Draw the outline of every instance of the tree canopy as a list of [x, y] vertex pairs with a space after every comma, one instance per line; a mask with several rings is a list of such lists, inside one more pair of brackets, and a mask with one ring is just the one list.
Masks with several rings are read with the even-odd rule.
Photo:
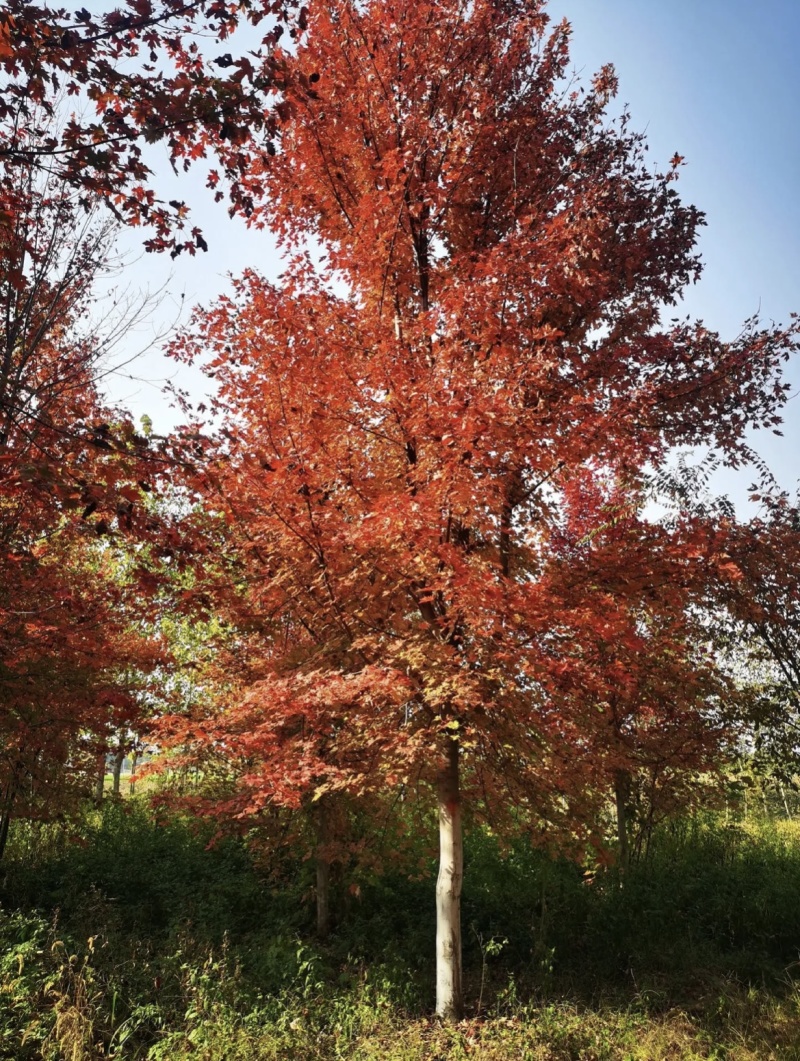
[[[798, 348], [798, 329], [747, 321], [735, 342], [674, 313], [682, 293], [701, 273], [696, 241], [704, 215], [677, 195], [681, 156], [654, 170], [626, 112], [614, 116], [615, 72], [606, 66], [581, 88], [569, 74], [569, 24], [552, 25], [541, 0], [337, 0], [311, 6], [137, 0], [102, 17], [10, 2], [0, 16], [0, 62], [7, 78], [0, 108], [0, 293], [5, 310], [0, 385], [1, 564], [9, 586], [0, 600], [4, 737], [0, 849], [13, 809], [46, 773], [85, 777], [115, 730], [143, 717], [129, 676], [167, 660], [157, 628], [169, 611], [196, 608], [225, 644], [213, 662], [195, 660], [197, 697], [160, 721], [159, 742], [214, 777], [194, 806], [251, 828], [299, 811], [314, 834], [321, 929], [341, 810], [421, 787], [434, 793], [440, 824], [440, 874], [437, 886], [437, 1012], [448, 1018], [460, 1013], [461, 808], [559, 847], [602, 846], [607, 804], [613, 799], [623, 862], [631, 814], [652, 816], [685, 800], [735, 737], [737, 685], [710, 649], [707, 610], [720, 605], [763, 638], [786, 639], [780, 575], [760, 583], [750, 570], [750, 545], [727, 517], [682, 504], [669, 521], [651, 514], [652, 483], [665, 480], [676, 447], [706, 445], [732, 465], [749, 459], [748, 428], [777, 425], [787, 393], [780, 368]], [[274, 231], [287, 260], [279, 283], [250, 268], [172, 344], [174, 357], [201, 363], [218, 387], [210, 424], [194, 423], [162, 446], [104, 403], [98, 385], [98, 346], [78, 329], [110, 236], [82, 214], [102, 202], [123, 222], [151, 227], [148, 250], [206, 249], [183, 201], [162, 202], [144, 145], [163, 141], [175, 169], [209, 158], [208, 184], [251, 224]], [[211, 54], [247, 23], [260, 27], [255, 51]], [[756, 571], [780, 551], [782, 520], [770, 522]], [[111, 544], [128, 550], [121, 577]]]
[[191, 487], [224, 515], [240, 568], [226, 605], [247, 622], [251, 675], [213, 719], [187, 719], [175, 732], [240, 764], [238, 800], [224, 807], [242, 816], [427, 778], [438, 791], [442, 834], [438, 1011], [459, 1011], [460, 787], [469, 787], [472, 805], [511, 807], [574, 837], [599, 791], [648, 764], [659, 777], [704, 769], [722, 735], [713, 710], [727, 694], [726, 681], [699, 648], [693, 609], [726, 556], [712, 530], [687, 515], [669, 528], [646, 518], [644, 473], [665, 463], [675, 445], [708, 443], [736, 462], [747, 425], [774, 423], [784, 396], [779, 366], [796, 344], [795, 331], [748, 325], [734, 344], [701, 324], [666, 319], [681, 292], [700, 272], [695, 242], [702, 215], [677, 197], [678, 156], [659, 174], [646, 165], [643, 137], [607, 114], [617, 84], [611, 67], [577, 90], [568, 79], [568, 26], [550, 26], [541, 3], [339, 3], [314, 7], [297, 50], [275, 53], [286, 74], [275, 152], [255, 154], [246, 179], [255, 199], [254, 220], [274, 228], [290, 260], [280, 285], [250, 272], [175, 345], [176, 356], [203, 359], [219, 386], [220, 435], [210, 440]]

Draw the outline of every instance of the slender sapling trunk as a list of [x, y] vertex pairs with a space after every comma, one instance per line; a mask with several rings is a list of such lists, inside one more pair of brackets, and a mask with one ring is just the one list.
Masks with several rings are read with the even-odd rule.
[[96, 804], [102, 803], [104, 792], [105, 780], [106, 758], [105, 753], [98, 755], [96, 778], [94, 796], [94, 800]]
[[437, 928], [436, 937], [436, 1012], [443, 1020], [459, 1020], [463, 1011], [461, 925], [460, 909], [463, 868], [462, 824], [459, 785], [459, 746], [456, 740], [450, 740], [447, 749], [447, 761], [438, 780], [438, 798], [440, 857], [436, 893]]
[[628, 832], [628, 801], [630, 790], [630, 776], [626, 771], [620, 770], [615, 773], [615, 793], [619, 868], [622, 875], [627, 872], [630, 861], [630, 856]]
[[131, 755], [131, 772], [129, 786], [129, 794], [134, 795], [135, 791], [136, 777], [135, 773], [138, 760], [138, 752], [136, 748], [133, 748]]
[[330, 839], [329, 818], [329, 812], [324, 796], [318, 803], [316, 808], [317, 828], [316, 877], [316, 922], [317, 934], [322, 940], [328, 936], [330, 929], [330, 854], [327, 848]]
[[19, 785], [18, 765], [13, 768], [12, 773], [6, 785], [2, 791], [2, 801], [0, 805], [0, 860], [2, 860], [6, 847], [8, 839], [11, 816]]

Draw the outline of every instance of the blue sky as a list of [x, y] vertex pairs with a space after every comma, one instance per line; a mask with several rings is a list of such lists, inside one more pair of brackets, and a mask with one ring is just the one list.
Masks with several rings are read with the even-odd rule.
[[[646, 129], [652, 160], [662, 163], [676, 151], [687, 158], [678, 187], [683, 199], [694, 203], [708, 214], [699, 244], [706, 265], [702, 281], [687, 292], [684, 309], [729, 339], [736, 336], [744, 319], [759, 310], [765, 320], [786, 321], [800, 307], [800, 0], [570, 0], [556, 0], [548, 6], [552, 18], [568, 17], [573, 27], [572, 62], [586, 77], [606, 60], [614, 63], [620, 80], [620, 101], [629, 105], [635, 129]], [[765, 457], [784, 488], [795, 491], [800, 473], [800, 396], [787, 403], [783, 439], [762, 432], [752, 435], [753, 446]], [[727, 492], [741, 505], [753, 474], [745, 473], [721, 473], [714, 486]], [[800, 391], [800, 366], [794, 365], [788, 376]]]
[[[620, 80], [620, 102], [629, 104], [634, 128], [646, 130], [653, 164], [663, 164], [677, 151], [686, 158], [679, 186], [680, 195], [706, 212], [708, 225], [702, 232], [700, 247], [706, 266], [703, 280], [688, 292], [683, 310], [733, 339], [745, 318], [760, 310], [764, 320], [785, 321], [800, 303], [800, 0], [611, 0], [553, 0], [547, 9], [554, 20], [566, 16], [573, 25], [572, 59], [577, 72], [587, 78], [606, 61], [615, 64]], [[146, 255], [131, 271], [134, 284], [156, 286], [169, 283], [154, 331], [175, 317], [175, 306], [209, 302], [226, 288], [225, 274], [252, 265], [269, 274], [280, 268], [269, 236], [248, 232], [205, 198], [199, 175], [170, 186], [166, 199], [177, 193], [191, 203], [211, 246], [210, 254], [170, 261]], [[761, 432], [752, 439], [786, 489], [796, 489], [800, 472], [800, 396], [787, 404], [783, 440]], [[155, 381], [148, 384], [118, 378], [113, 384], [114, 397], [124, 398], [137, 415], [147, 411], [163, 430], [177, 420], [159, 395], [157, 381], [165, 374], [164, 362], [151, 352], [134, 371]], [[715, 485], [743, 503], [752, 473], [722, 474]], [[128, 340], [130, 348], [148, 342], [154, 329], [143, 328]], [[800, 366], [794, 366], [789, 375], [800, 391]], [[194, 389], [198, 378], [187, 373], [180, 382]], [[135, 249], [137, 236], [126, 234], [125, 245]]]

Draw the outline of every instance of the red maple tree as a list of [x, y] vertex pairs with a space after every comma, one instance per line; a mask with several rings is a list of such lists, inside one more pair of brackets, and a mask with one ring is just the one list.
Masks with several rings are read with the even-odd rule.
[[242, 181], [254, 199], [253, 220], [276, 230], [290, 259], [280, 285], [248, 271], [176, 346], [177, 356], [203, 359], [218, 384], [222, 433], [208, 442], [190, 484], [226, 522], [236, 557], [226, 606], [248, 632], [249, 674], [245, 689], [227, 689], [219, 712], [173, 722], [173, 740], [241, 763], [237, 790], [224, 812], [251, 816], [268, 806], [320, 803], [338, 791], [361, 794], [426, 776], [438, 793], [441, 859], [437, 895], [437, 1011], [451, 1017], [460, 1011], [461, 790], [573, 833], [615, 777], [644, 763], [700, 768], [715, 743], [709, 708], [724, 686], [692, 647], [691, 604], [700, 598], [703, 571], [718, 561], [715, 541], [692, 526], [657, 527], [643, 517], [642, 470], [663, 465], [675, 444], [711, 443], [734, 461], [743, 455], [745, 426], [773, 422], [784, 397], [778, 365], [796, 345], [796, 331], [750, 326], [731, 344], [698, 323], [662, 324], [664, 312], [701, 270], [694, 243], [702, 215], [681, 203], [674, 188], [679, 158], [661, 175], [646, 166], [643, 138], [606, 114], [617, 80], [606, 67], [582, 90], [569, 81], [568, 25], [550, 27], [541, 2], [337, 0], [311, 9], [307, 36], [295, 52], [280, 55], [286, 77], [277, 152], [254, 157]]
[[[281, 68], [271, 53], [283, 30], [301, 32], [306, 15], [292, 5], [133, 0], [103, 14], [11, 0], [0, 10], [0, 362], [0, 620], [3, 754], [0, 766], [0, 851], [5, 844], [12, 815], [59, 813], [69, 789], [79, 792], [94, 756], [102, 756], [117, 729], [130, 723], [139, 710], [125, 672], [152, 665], [158, 650], [131, 630], [132, 586], [113, 572], [112, 548], [97, 546], [97, 536], [136, 535], [139, 542], [153, 542], [155, 553], [174, 559], [180, 541], [164, 511], [157, 513], [144, 502], [156, 473], [170, 458], [137, 432], [127, 416], [103, 403], [98, 384], [106, 349], [97, 332], [88, 327], [94, 282], [109, 252], [114, 232], [96, 221], [96, 207], [103, 202], [119, 220], [151, 229], [147, 249], [195, 252], [206, 247], [200, 229], [188, 227], [189, 210], [183, 201], [161, 201], [146, 146], [161, 143], [175, 169], [212, 155], [219, 169], [208, 172], [211, 186], [229, 191], [232, 210], [249, 213], [249, 200], [237, 183], [246, 163], [245, 142], [269, 150], [273, 124], [265, 94], [280, 90]], [[144, 562], [138, 569], [139, 588], [152, 587], [153, 575]], [[245, 23], [255, 28], [243, 47], [232, 37]], [[139, 596], [139, 619], [148, 603]]]
[[76, 193], [62, 178], [29, 165], [5, 163], [3, 184], [7, 213], [0, 223], [0, 642], [0, 855], [5, 846], [12, 818], [59, 816], [88, 793], [114, 730], [131, 723], [140, 711], [134, 687], [161, 655], [158, 647], [133, 621], [144, 617], [146, 602], [137, 600], [131, 579], [123, 577], [113, 539], [135, 533], [141, 542], [161, 532], [144, 502], [158, 456], [128, 420], [104, 403], [98, 387], [107, 347], [92, 323], [94, 283], [105, 268], [113, 234], [84, 209]]

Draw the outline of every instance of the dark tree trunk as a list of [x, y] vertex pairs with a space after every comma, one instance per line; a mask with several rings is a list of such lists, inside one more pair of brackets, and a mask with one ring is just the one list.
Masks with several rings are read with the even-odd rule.
[[628, 826], [628, 805], [631, 783], [630, 774], [626, 771], [620, 770], [615, 773], [615, 791], [616, 813], [618, 845], [618, 863], [620, 872], [623, 876], [628, 870], [630, 862], [630, 856]]
[[330, 842], [330, 831], [329, 810], [324, 796], [318, 803], [316, 809], [317, 842], [316, 861], [316, 923], [317, 935], [324, 940], [329, 934], [331, 917], [330, 906], [330, 852], [328, 846]]
[[94, 796], [94, 800], [97, 805], [101, 804], [103, 800], [105, 783], [106, 757], [104, 753], [98, 756], [96, 778]]
[[2, 860], [7, 845], [11, 816], [14, 802], [17, 790], [17, 775], [16, 770], [9, 780], [3, 792], [2, 803], [0, 806], [0, 860]]
[[129, 793], [131, 796], [135, 794], [135, 789], [136, 781], [135, 772], [139, 757], [138, 751], [135, 747], [131, 753], [131, 775], [129, 785]]

